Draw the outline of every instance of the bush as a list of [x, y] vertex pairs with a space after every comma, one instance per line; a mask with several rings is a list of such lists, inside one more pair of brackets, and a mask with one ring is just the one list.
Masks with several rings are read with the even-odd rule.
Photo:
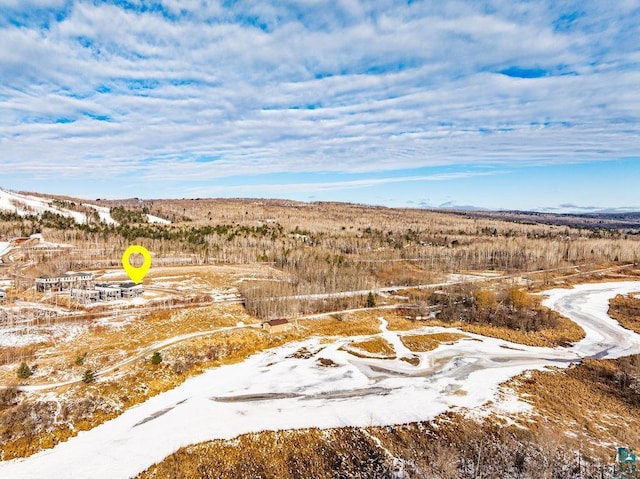
[[478, 308], [485, 311], [491, 311], [497, 309], [498, 302], [495, 293], [489, 290], [485, 290], [481, 289], [474, 293], [475, 301]]
[[75, 360], [75, 364], [79, 366], [83, 365], [87, 354], [86, 351], [84, 354], [80, 355], [77, 356]]
[[27, 362], [22, 362], [18, 368], [17, 371], [17, 377], [21, 379], [25, 379], [31, 376], [32, 375], [32, 371], [30, 367], [25, 363]]
[[88, 384], [94, 382], [96, 378], [96, 372], [90, 369], [87, 369], [83, 375], [82, 380], [83, 382]]
[[509, 304], [514, 308], [518, 310], [527, 309], [531, 307], [533, 302], [527, 292], [523, 290], [516, 287], [512, 287], [509, 292], [508, 297]]
[[152, 364], [157, 365], [161, 363], [163, 358], [160, 352], [156, 351], [152, 356], [151, 360]]
[[368, 297], [367, 295], [366, 306], [368, 308], [372, 308], [376, 306], [375, 296], [374, 296], [372, 292], [369, 292]]
[[11, 406], [17, 404], [17, 400], [19, 393], [18, 388], [14, 386], [10, 386], [0, 390], [0, 409]]

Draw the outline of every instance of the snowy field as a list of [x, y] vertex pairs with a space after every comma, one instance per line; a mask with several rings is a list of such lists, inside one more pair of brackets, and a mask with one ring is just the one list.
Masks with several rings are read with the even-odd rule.
[[[580, 324], [586, 331], [586, 339], [569, 348], [541, 348], [524, 346], [464, 333], [470, 337], [425, 353], [412, 353], [402, 346], [397, 333], [386, 330], [386, 321], [381, 320], [382, 335], [394, 346], [399, 357], [416, 354], [421, 361], [416, 367], [398, 359], [392, 360], [357, 358], [338, 348], [354, 338], [342, 338], [328, 345], [312, 339], [257, 354], [238, 364], [212, 369], [187, 381], [177, 388], [152, 398], [93, 430], [84, 432], [66, 442], [28, 458], [0, 463], [0, 476], [15, 479], [63, 477], [68, 478], [130, 478], [184, 445], [219, 438], [232, 438], [243, 433], [271, 429], [384, 425], [428, 420], [452, 408], [477, 408], [496, 398], [499, 384], [528, 369], [539, 369], [549, 365], [566, 366], [584, 357], [613, 357], [640, 352], [640, 336], [621, 327], [607, 315], [608, 301], [613, 296], [640, 290], [640, 281], [583, 285], [575, 288], [550, 291], [545, 303]], [[527, 405], [514, 398], [506, 398], [510, 411], [527, 410]], [[421, 332], [440, 332], [443, 328], [422, 328]], [[297, 354], [303, 347], [312, 354]]]

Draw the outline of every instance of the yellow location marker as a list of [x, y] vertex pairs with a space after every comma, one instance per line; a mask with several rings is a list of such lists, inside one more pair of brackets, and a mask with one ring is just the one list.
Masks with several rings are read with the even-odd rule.
[[[133, 282], [137, 284], [141, 283], [151, 267], [151, 255], [147, 249], [139, 245], [132, 245], [125, 250], [122, 256], [122, 264], [126, 273]], [[137, 253], [143, 255], [143, 264], [139, 267], [131, 266], [130, 260], [130, 256]]]

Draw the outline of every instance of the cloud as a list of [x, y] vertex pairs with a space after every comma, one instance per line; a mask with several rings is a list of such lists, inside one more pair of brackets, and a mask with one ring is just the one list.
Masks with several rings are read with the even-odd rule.
[[355, 189], [369, 188], [393, 184], [436, 182], [484, 176], [490, 176], [505, 173], [501, 171], [480, 172], [463, 171], [461, 172], [443, 173], [428, 175], [421, 175], [375, 178], [366, 177], [357, 179], [330, 181], [296, 182], [278, 183], [274, 182], [257, 184], [227, 185], [200, 187], [192, 187], [187, 190], [189, 195], [196, 196], [210, 195], [233, 196], [249, 195], [257, 191], [266, 194], [277, 195], [285, 191], [289, 194], [312, 193], [317, 193]]
[[250, 174], [315, 171], [320, 172], [366, 173], [455, 164], [495, 166], [594, 161], [639, 156], [640, 102], [637, 43], [638, 2], [581, 2], [578, 9], [555, 2], [390, 2], [336, 1], [330, 8], [318, 1], [272, 3], [258, 2], [55, 2], [5, 2], [5, 13], [0, 15], [0, 104], [0, 165], [17, 174], [82, 178], [90, 175], [112, 178], [136, 174], [142, 180], [197, 179], [206, 180]]

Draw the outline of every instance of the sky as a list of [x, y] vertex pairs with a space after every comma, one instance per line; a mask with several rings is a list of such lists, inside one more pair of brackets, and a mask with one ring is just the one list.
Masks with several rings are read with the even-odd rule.
[[0, 188], [95, 198], [127, 198], [257, 197], [317, 201], [324, 200], [411, 207], [470, 207], [549, 210], [640, 209], [640, 0], [601, 0], [339, 1], [302, 0], [285, 2], [175, 0], [133, 1], [0, 0]]

